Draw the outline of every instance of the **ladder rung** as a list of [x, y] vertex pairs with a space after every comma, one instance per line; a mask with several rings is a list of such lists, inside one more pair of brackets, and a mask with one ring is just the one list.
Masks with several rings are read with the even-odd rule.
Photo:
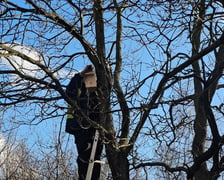
[[106, 164], [106, 162], [105, 161], [95, 160], [94, 163]]

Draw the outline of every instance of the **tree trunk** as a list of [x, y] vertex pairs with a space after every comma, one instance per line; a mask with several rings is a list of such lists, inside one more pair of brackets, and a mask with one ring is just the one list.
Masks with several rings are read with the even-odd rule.
[[[207, 128], [207, 121], [203, 106], [203, 102], [202, 104], [200, 98], [196, 98], [194, 101], [196, 117], [195, 116], [194, 129], [195, 135], [193, 141], [192, 147], [192, 151], [194, 158], [198, 157], [199, 156], [204, 152], [204, 148], [206, 136]], [[201, 42], [200, 39], [202, 27], [202, 23], [201, 19], [205, 18], [204, 17], [205, 11], [205, 0], [201, 0], [201, 1], [196, 8], [201, 10], [198, 12], [200, 19], [199, 18], [195, 18], [192, 33], [192, 55], [196, 55], [199, 51]], [[193, 70], [195, 75], [194, 78], [194, 84], [195, 94], [199, 97], [203, 90], [201, 79], [201, 72], [199, 62], [195, 62], [192, 66], [193, 66]], [[194, 174], [194, 179], [197, 180], [205, 179], [206, 180], [208, 176], [208, 172], [206, 164], [204, 162]]]
[[106, 148], [108, 163], [109, 163], [112, 174], [113, 180], [129, 180], [129, 163], [127, 158], [127, 154], [119, 150], [115, 150], [111, 145], [110, 143]]
[[[99, 58], [99, 62], [94, 64], [97, 72], [98, 86], [100, 101], [100, 107], [101, 111], [100, 115], [101, 123], [107, 131], [106, 134], [102, 134], [103, 139], [105, 137], [109, 143], [106, 146], [106, 152], [108, 161], [112, 174], [113, 180], [129, 180], [129, 163], [127, 158], [128, 154], [123, 150], [118, 147], [118, 143], [116, 142], [115, 133], [112, 115], [109, 112], [111, 111], [110, 106], [110, 97], [111, 91], [112, 79], [109, 67], [108, 68], [108, 63], [105, 57], [105, 42], [104, 31], [103, 4], [103, 0], [95, 0], [94, 3], [94, 14], [96, 34], [96, 44], [97, 54]], [[117, 36], [116, 57], [121, 54], [120, 42], [121, 36], [121, 14], [118, 14], [118, 22], [119, 26]], [[122, 136], [125, 140], [129, 129], [129, 125], [125, 124], [122, 132]], [[116, 64], [116, 69], [121, 67], [122, 58], [117, 58], [118, 63], [119, 65]], [[129, 117], [127, 114], [127, 122], [129, 122]], [[118, 73], [115, 74], [119, 75], [120, 71], [118, 69]], [[119, 11], [121, 13], [120, 8]]]

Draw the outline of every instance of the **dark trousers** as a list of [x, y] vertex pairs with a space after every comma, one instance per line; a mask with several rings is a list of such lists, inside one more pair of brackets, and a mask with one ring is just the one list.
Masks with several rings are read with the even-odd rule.
[[[76, 127], [77, 127], [75, 131], [74, 130], [75, 142], [77, 148], [78, 154], [77, 162], [78, 166], [78, 170], [79, 178], [81, 180], [85, 180], [86, 175], [89, 163], [89, 161], [92, 149], [93, 142], [95, 134], [95, 129], [91, 127], [86, 128], [80, 127], [79, 123], [77, 123]], [[92, 174], [92, 180], [98, 180], [100, 177], [100, 164], [98, 163], [94, 163], [94, 166]], [[100, 158], [102, 151], [102, 143], [100, 139], [99, 138], [95, 155], [95, 160], [100, 160]]]

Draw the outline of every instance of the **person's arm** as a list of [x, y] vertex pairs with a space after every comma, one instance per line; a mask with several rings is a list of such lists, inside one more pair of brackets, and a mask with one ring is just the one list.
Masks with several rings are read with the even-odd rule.
[[66, 89], [66, 94], [71, 98], [74, 100], [78, 100], [77, 99], [79, 95], [78, 92], [81, 85], [81, 78], [82, 78], [80, 74], [81, 73], [77, 74], [71, 79], [71, 80]]

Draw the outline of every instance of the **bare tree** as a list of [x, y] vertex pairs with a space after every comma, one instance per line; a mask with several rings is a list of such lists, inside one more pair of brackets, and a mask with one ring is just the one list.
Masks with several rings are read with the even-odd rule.
[[[1, 161], [0, 162], [0, 175], [1, 179], [38, 179], [40, 178], [39, 174], [38, 169], [35, 168], [35, 164], [32, 161], [33, 159], [25, 144], [21, 142], [20, 143], [15, 140], [13, 144], [12, 144], [1, 137], [0, 152]], [[12, 139], [12, 138], [13, 137], [9, 138]]]
[[[196, 1], [129, 1], [103, 1], [99, 0], [89, 1], [82, 0], [76, 1], [69, 0], [63, 1], [27, 0], [19, 3], [8, 1], [1, 2], [1, 14], [0, 18], [1, 26], [1, 68], [0, 73], [1, 77], [0, 104], [5, 110], [9, 109], [27, 114], [27, 118], [21, 120], [15, 119], [16, 124], [37, 124], [50, 119], [59, 118], [63, 120], [66, 112], [66, 103], [77, 109], [78, 114], [82, 116], [99, 129], [106, 147], [106, 155], [114, 180], [122, 179], [159, 177], [165, 179], [179, 179], [183, 178], [194, 179], [216, 179], [223, 171], [223, 132], [221, 128], [223, 113], [223, 100], [220, 95], [223, 91], [223, 45], [224, 41], [223, 26], [223, 1], [200, 0]], [[87, 61], [95, 66], [97, 77], [97, 83], [100, 101], [100, 124], [95, 123], [66, 95], [64, 90], [69, 76], [77, 69], [78, 63]], [[32, 68], [26, 69], [22, 62], [29, 62]], [[30, 55], [27, 51], [32, 52], [36, 55]]]
[[68, 143], [65, 136], [61, 137], [58, 137], [58, 134], [52, 135], [52, 141], [48, 141], [47, 144], [42, 141], [35, 142], [32, 147], [28, 147], [26, 140], [19, 140], [15, 138], [13, 142], [12, 142], [14, 135], [10, 132], [9, 142], [1, 136], [0, 151], [0, 155], [1, 159], [0, 164], [0, 179], [25, 179], [29, 180], [38, 179], [77, 179], [77, 169], [74, 163], [74, 159], [75, 151], [69, 146], [64, 146], [63, 144]]

